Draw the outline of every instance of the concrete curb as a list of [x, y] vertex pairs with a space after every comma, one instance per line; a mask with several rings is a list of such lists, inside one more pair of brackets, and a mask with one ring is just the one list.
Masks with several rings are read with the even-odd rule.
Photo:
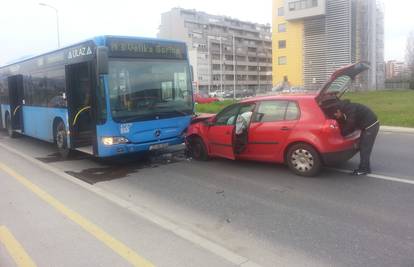
[[380, 126], [380, 131], [385, 132], [405, 133], [414, 134], [414, 128], [402, 127], [384, 126]]

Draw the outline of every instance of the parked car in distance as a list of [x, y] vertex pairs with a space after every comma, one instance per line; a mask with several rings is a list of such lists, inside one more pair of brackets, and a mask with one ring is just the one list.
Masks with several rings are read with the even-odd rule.
[[208, 94], [200, 92], [201, 93], [195, 93], [194, 96], [194, 101], [197, 103], [201, 104], [205, 104], [219, 101], [219, 98], [215, 97], [212, 97], [208, 96]]
[[211, 157], [221, 157], [233, 160], [237, 159], [281, 163], [286, 163], [295, 174], [305, 176], [313, 176], [317, 174], [323, 165], [331, 165], [346, 161], [352, 157], [358, 150], [358, 144], [360, 132], [356, 131], [349, 136], [342, 136], [339, 123], [333, 119], [331, 107], [339, 101], [341, 96], [348, 88], [351, 80], [369, 67], [366, 63], [358, 63], [340, 69], [333, 74], [330, 79], [317, 93], [287, 94], [250, 98], [229, 106], [217, 114], [195, 119], [189, 127], [187, 133], [186, 142], [188, 150], [196, 160], [206, 160]]
[[209, 93], [209, 96], [212, 97], [216, 97], [223, 98], [225, 94], [225, 91], [217, 90], [215, 91], [213, 91]]

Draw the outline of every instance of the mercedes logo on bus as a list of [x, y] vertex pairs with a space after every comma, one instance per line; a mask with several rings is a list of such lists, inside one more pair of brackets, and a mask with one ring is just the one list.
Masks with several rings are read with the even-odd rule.
[[154, 136], [158, 138], [159, 138], [161, 134], [161, 130], [157, 129], [154, 133]]

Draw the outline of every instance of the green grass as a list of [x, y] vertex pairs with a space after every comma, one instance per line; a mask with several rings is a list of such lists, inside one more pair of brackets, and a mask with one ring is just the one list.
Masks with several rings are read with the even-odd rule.
[[414, 90], [402, 90], [400, 91], [385, 91], [371, 92], [349, 93], [343, 96], [343, 99], [349, 99], [353, 102], [357, 102], [368, 106], [377, 114], [382, 125], [409, 127], [414, 127]]
[[199, 113], [216, 113], [223, 109], [225, 107], [235, 102], [232, 101], [234, 100], [223, 100], [225, 101], [220, 101], [207, 104], [197, 104], [196, 107], [196, 112]]
[[[348, 93], [343, 96], [343, 99], [349, 99], [353, 102], [357, 102], [369, 106], [377, 114], [382, 125], [409, 127], [414, 127], [414, 90], [400, 90], [396, 91], [386, 91], [364, 92], [360, 92]], [[225, 107], [233, 103], [232, 99], [208, 104], [198, 104], [196, 107], [196, 113], [216, 113]]]

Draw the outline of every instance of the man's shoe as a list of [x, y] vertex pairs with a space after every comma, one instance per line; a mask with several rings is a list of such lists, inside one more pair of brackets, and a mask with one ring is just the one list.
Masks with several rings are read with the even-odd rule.
[[351, 175], [358, 176], [366, 175], [370, 173], [370, 171], [366, 171], [358, 169], [354, 170], [351, 174]]

